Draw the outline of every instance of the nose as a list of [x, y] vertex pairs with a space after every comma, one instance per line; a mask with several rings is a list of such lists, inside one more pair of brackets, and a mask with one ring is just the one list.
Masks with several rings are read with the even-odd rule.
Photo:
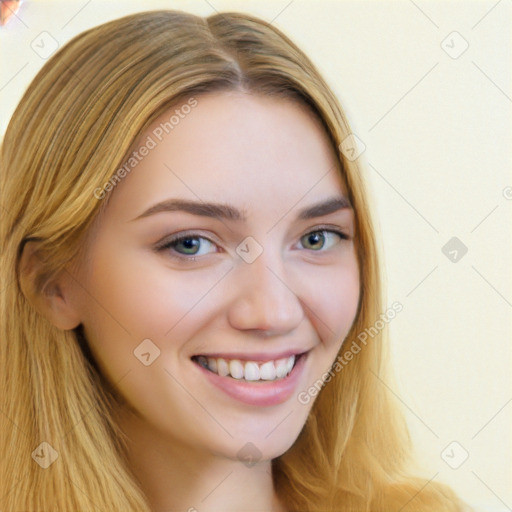
[[228, 319], [231, 326], [239, 330], [256, 331], [267, 336], [283, 335], [295, 329], [303, 319], [304, 311], [300, 300], [294, 292], [293, 283], [287, 281], [281, 258], [270, 257], [270, 251], [264, 251], [254, 262], [248, 263], [242, 261], [232, 274], [233, 285], [237, 291], [235, 299], [231, 303], [228, 313]]

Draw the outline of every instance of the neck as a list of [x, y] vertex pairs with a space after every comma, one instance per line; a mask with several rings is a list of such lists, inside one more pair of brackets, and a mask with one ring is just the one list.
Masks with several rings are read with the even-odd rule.
[[133, 415], [128, 415], [121, 422], [121, 426], [128, 438], [128, 460], [131, 469], [149, 500], [153, 512], [210, 512], [222, 510], [224, 512], [286, 512], [273, 487], [271, 461], [267, 460], [249, 466], [236, 459], [231, 459], [219, 454], [211, 453], [177, 442]]

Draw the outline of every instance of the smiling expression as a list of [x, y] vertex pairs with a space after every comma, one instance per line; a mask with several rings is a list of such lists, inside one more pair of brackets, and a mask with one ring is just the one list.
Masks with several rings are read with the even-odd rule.
[[[87, 340], [98, 365], [143, 422], [175, 442], [233, 458], [248, 441], [256, 445], [264, 458], [274, 458], [288, 449], [299, 435], [313, 404], [301, 405], [296, 398], [331, 366], [355, 318], [359, 296], [359, 272], [356, 254], [354, 214], [339, 170], [340, 165], [320, 121], [304, 106], [294, 101], [235, 92], [197, 95], [197, 106], [170, 131], [115, 188], [106, 207], [88, 233], [82, 257], [70, 271], [75, 278], [70, 301], [79, 314]], [[171, 114], [165, 112], [138, 140], [144, 141]]]

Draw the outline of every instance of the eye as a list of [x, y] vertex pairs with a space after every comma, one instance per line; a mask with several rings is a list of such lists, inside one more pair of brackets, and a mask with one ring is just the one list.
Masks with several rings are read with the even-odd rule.
[[[166, 238], [155, 247], [156, 252], [167, 252], [170, 257], [187, 262], [195, 262], [199, 257], [218, 252], [216, 249], [217, 244], [211, 240], [197, 233], [186, 233]], [[301, 237], [301, 242], [306, 249], [316, 252], [323, 252], [331, 248], [344, 239], [348, 240], [350, 238], [340, 230], [319, 228]]]
[[208, 247], [216, 245], [210, 240], [195, 233], [191, 234], [179, 235], [165, 240], [156, 247], [157, 251], [169, 250], [171, 257], [191, 261], [195, 261], [195, 256], [202, 256], [209, 253]]
[[[305, 240], [306, 249], [309, 249], [318, 252], [325, 248], [327, 243], [327, 249], [331, 248], [341, 239], [348, 239], [348, 236], [344, 233], [338, 230], [328, 229], [319, 229], [310, 232], [302, 237], [301, 240]], [[313, 246], [308, 248], [308, 245]]]

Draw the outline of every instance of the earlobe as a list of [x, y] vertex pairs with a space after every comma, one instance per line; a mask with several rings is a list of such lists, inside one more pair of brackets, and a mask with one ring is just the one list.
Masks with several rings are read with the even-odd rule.
[[71, 304], [71, 293], [72, 279], [65, 270], [58, 275], [45, 282], [41, 281], [47, 270], [41, 257], [37, 250], [37, 242], [30, 241], [25, 244], [20, 258], [19, 271], [20, 286], [25, 297], [37, 311], [58, 328], [64, 330], [70, 330], [76, 328], [81, 322], [80, 317]]

